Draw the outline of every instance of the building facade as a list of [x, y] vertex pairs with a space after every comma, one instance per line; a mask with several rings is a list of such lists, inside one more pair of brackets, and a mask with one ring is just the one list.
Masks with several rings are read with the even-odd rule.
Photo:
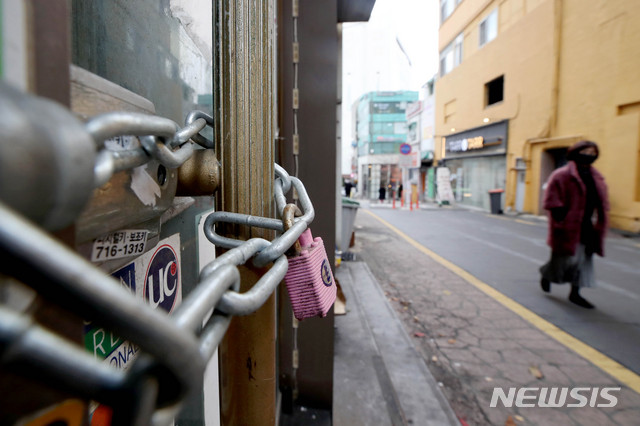
[[551, 172], [564, 163], [566, 149], [581, 138], [599, 143], [601, 154], [595, 165], [606, 177], [610, 193], [612, 227], [640, 233], [640, 122], [637, 115], [640, 110], [640, 79], [636, 71], [640, 63], [640, 30], [633, 25], [640, 17], [640, 3], [632, 2], [584, 0], [442, 0], [441, 5], [441, 24], [439, 32], [440, 71], [436, 86], [436, 163], [449, 168], [455, 197], [461, 203], [487, 208], [490, 189], [504, 189], [504, 209], [544, 215], [542, 205], [543, 187]]
[[409, 191], [405, 194], [405, 198], [408, 198], [410, 202], [415, 202], [416, 198], [420, 197], [424, 190], [424, 182], [421, 178], [421, 135], [422, 121], [423, 101], [419, 100], [408, 105], [406, 113], [407, 117], [407, 143], [411, 148], [409, 153], [405, 154], [400, 157], [400, 166], [407, 170], [403, 180], [406, 186]]
[[422, 191], [421, 198], [422, 201], [429, 201], [435, 199], [435, 170], [433, 166], [435, 154], [434, 152], [435, 142], [434, 138], [435, 132], [435, 87], [436, 75], [421, 87], [422, 110], [420, 114], [420, 122], [421, 126], [420, 131], [420, 179]]
[[358, 164], [358, 191], [363, 197], [375, 199], [379, 197], [379, 188], [384, 187], [386, 191], [396, 191], [403, 180], [400, 164], [402, 154], [400, 150], [401, 145], [407, 142], [408, 129], [406, 111], [409, 104], [418, 100], [418, 91], [393, 91], [391, 92], [370, 92], [361, 96], [355, 104], [355, 138], [357, 146]]

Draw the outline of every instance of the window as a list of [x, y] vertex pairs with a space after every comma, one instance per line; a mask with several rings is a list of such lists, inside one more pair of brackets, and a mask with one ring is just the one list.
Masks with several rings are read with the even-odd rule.
[[503, 101], [504, 97], [504, 76], [501, 76], [485, 84], [485, 106], [489, 106], [497, 103]]
[[452, 13], [453, 9], [453, 1], [451, 0], [442, 0], [440, 5], [441, 9], [441, 23], [445, 21], [448, 16]]
[[413, 121], [408, 125], [407, 136], [407, 142], [418, 142], [420, 141], [419, 136], [418, 123], [417, 121]]
[[498, 25], [498, 9], [496, 8], [480, 23], [479, 30], [479, 47], [483, 46], [494, 39], [497, 35]]
[[460, 33], [456, 38], [454, 41], [453, 55], [454, 67], [458, 66], [462, 61], [463, 55], [463, 45], [464, 37], [462, 33]]
[[440, 59], [440, 75], [441, 77], [445, 75], [450, 72], [454, 68], [458, 66], [462, 62], [463, 52], [463, 46], [464, 36], [462, 32], [441, 52]]
[[[135, 2], [124, 0], [115, 0], [104, 2], [73, 0], [65, 3], [71, 4], [71, 23], [72, 39], [71, 50], [73, 63], [137, 94], [154, 103], [157, 114], [181, 123], [188, 112], [194, 109], [201, 109], [211, 114], [213, 110], [213, 71], [210, 58], [213, 46], [211, 13], [202, 13], [213, 10], [212, 0], [199, 1], [197, 7], [189, 1]], [[149, 28], [162, 28], [162, 31], [150, 31]]]
[[393, 133], [396, 134], [406, 134], [407, 132], [407, 123], [405, 122], [395, 122], [393, 126]]
[[441, 21], [441, 23], [445, 21], [452, 13], [457, 5], [461, 3], [463, 1], [461, 0], [441, 0], [440, 8], [441, 17], [440, 15]]
[[452, 52], [449, 46], [440, 54], [440, 76], [442, 77], [449, 73], [453, 68], [453, 57]]

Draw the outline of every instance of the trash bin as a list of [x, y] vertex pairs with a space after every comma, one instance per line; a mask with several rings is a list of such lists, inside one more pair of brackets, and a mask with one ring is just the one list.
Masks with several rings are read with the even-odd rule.
[[348, 251], [352, 233], [358, 208], [360, 207], [360, 203], [350, 198], [342, 197], [342, 218], [341, 237], [338, 249], [345, 253]]
[[490, 198], [491, 214], [502, 214], [503, 212], [501, 207], [502, 205], [501, 200], [501, 196], [504, 191], [503, 189], [494, 189], [488, 191]]

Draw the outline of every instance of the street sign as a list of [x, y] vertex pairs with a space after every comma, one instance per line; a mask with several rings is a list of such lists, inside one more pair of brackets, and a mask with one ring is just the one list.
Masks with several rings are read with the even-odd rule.
[[400, 145], [400, 153], [404, 155], [407, 155], [411, 153], [411, 145], [407, 144], [408, 143], [404, 143]]
[[419, 155], [418, 152], [414, 151], [409, 154], [405, 155], [401, 155], [398, 162], [398, 166], [402, 168], [415, 168], [420, 167]]

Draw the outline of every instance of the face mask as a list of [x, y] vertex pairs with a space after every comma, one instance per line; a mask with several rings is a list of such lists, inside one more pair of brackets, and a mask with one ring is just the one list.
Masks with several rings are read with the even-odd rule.
[[595, 155], [590, 155], [586, 154], [578, 153], [575, 158], [575, 162], [578, 164], [583, 165], [589, 165], [593, 163], [596, 160], [597, 156]]

